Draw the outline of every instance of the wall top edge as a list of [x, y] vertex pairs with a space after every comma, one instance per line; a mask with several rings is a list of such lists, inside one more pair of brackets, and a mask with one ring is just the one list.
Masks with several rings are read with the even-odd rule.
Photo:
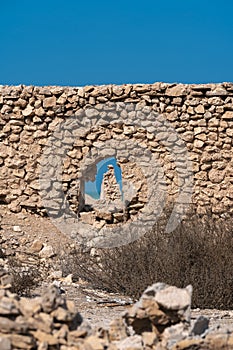
[[58, 87], [62, 89], [68, 88], [73, 89], [80, 89], [90, 87], [94, 87], [96, 88], [116, 86], [121, 87], [130, 86], [134, 87], [141, 86], [151, 87], [155, 86], [168, 87], [178, 86], [195, 87], [203, 88], [202, 87], [210, 88], [224, 86], [222, 87], [230, 86], [228, 85], [233, 86], [233, 82], [207, 83], [181, 83], [175, 82], [171, 83], [161, 82], [156, 82], [152, 83], [135, 83], [113, 84], [115, 83], [109, 84], [90, 84], [78, 86], [79, 85], [30, 85], [20, 84], [16, 85], [0, 84], [0, 89], [5, 88], [39, 88], [37, 89], [46, 88], [56, 88]]
[[189, 96], [189, 95], [199, 97], [214, 97], [219, 96], [224, 97], [233, 96], [233, 83], [229, 82], [218, 83], [198, 84], [168, 83], [156, 82], [152, 84], [130, 84], [114, 85], [116, 84], [102, 85], [70, 86], [61, 86], [57, 85], [45, 86], [23, 85], [0, 85], [0, 97], [1, 95], [0, 103], [4, 103], [3, 98], [8, 99], [12, 97], [14, 99], [24, 96], [34, 96], [41, 95], [48, 96], [75, 95], [83, 97], [92, 96], [94, 97], [99, 96], [114, 96], [113, 100], [124, 100], [130, 97], [134, 98], [135, 96], [139, 97], [144, 95], [155, 96], [182, 97]]

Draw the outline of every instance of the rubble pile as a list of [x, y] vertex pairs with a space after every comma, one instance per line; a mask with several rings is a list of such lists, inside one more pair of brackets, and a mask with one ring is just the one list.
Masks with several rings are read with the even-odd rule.
[[2, 268], [15, 276], [22, 278], [31, 276], [36, 284], [43, 280], [48, 279], [48, 274], [56, 270], [56, 258], [57, 254], [54, 248], [50, 245], [39, 239], [32, 239], [31, 237], [27, 237], [23, 229], [19, 226], [13, 226], [7, 229], [3, 224], [0, 236], [0, 269]]
[[54, 285], [47, 288], [42, 295], [31, 298], [20, 297], [10, 292], [9, 276], [1, 269], [0, 278], [1, 285], [0, 292], [0, 350], [17, 350], [21, 349], [28, 350], [50, 350], [54, 349], [67, 350], [153, 350], [228, 349], [233, 348], [233, 333], [226, 330], [208, 328], [208, 319], [200, 316], [193, 325], [190, 320], [191, 297], [192, 291], [192, 286], [181, 289], [161, 283], [157, 283], [147, 288], [138, 302], [129, 309], [127, 309], [121, 317], [112, 321], [107, 329], [92, 330], [90, 326], [75, 309], [74, 303], [60, 294], [59, 288]]

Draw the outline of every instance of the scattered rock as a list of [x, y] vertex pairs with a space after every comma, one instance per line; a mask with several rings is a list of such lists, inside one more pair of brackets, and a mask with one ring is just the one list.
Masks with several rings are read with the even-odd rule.
[[196, 335], [201, 335], [208, 329], [209, 325], [209, 319], [207, 317], [203, 316], [199, 316], [195, 322], [193, 328], [191, 332], [191, 334]]
[[47, 259], [53, 257], [55, 254], [53, 250], [52, 246], [46, 245], [44, 245], [42, 249], [43, 250], [40, 250], [39, 254], [40, 258], [44, 258]]
[[[192, 290], [191, 286], [181, 289], [161, 283], [156, 283], [145, 290], [138, 302], [124, 313], [123, 317], [113, 320], [107, 328], [94, 331], [76, 310], [74, 303], [64, 298], [60, 293], [59, 287], [52, 285], [46, 289], [42, 295], [30, 299], [12, 294], [9, 290], [0, 288], [0, 350], [24, 349], [29, 350], [37, 349], [42, 350], [54, 349], [69, 350], [85, 349], [90, 350], [148, 350], [207, 349], [231, 348], [233, 341], [233, 332], [208, 329], [209, 321], [206, 317], [199, 317], [191, 328], [190, 321], [190, 311]], [[0, 273], [3, 277], [7, 273], [0, 269]]]
[[30, 248], [30, 252], [33, 253], [39, 253], [42, 249], [44, 245], [42, 244], [44, 243], [39, 240], [35, 240], [32, 244]]
[[13, 231], [16, 232], [21, 232], [22, 231], [20, 226], [13, 226]]

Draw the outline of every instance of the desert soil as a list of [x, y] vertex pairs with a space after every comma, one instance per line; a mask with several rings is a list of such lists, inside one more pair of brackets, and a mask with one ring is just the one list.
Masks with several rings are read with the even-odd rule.
[[[132, 299], [121, 295], [109, 293], [102, 291], [93, 289], [92, 286], [84, 281], [79, 281], [75, 283], [67, 283], [64, 281], [61, 286], [67, 298], [73, 300], [84, 319], [88, 320], [93, 328], [106, 327], [111, 320], [120, 316], [132, 303]], [[55, 227], [50, 219], [46, 217], [42, 217], [32, 214], [26, 212], [17, 214], [9, 213], [5, 206], [0, 206], [1, 224], [0, 236], [2, 233], [6, 237], [19, 237], [21, 242], [29, 248], [36, 239], [53, 247], [55, 253], [59, 256], [61, 250], [66, 250], [69, 255], [69, 249], [74, 243], [70, 238], [66, 236]], [[199, 315], [207, 316], [210, 320], [210, 327], [216, 327], [219, 325], [233, 331], [233, 310], [227, 310], [207, 309], [203, 310], [197, 309], [193, 309], [191, 316], [193, 322]], [[40, 287], [36, 288], [32, 294], [41, 294], [42, 290], [48, 285], [48, 281], [43, 281]], [[14, 230], [14, 226], [18, 226], [20, 230]]]

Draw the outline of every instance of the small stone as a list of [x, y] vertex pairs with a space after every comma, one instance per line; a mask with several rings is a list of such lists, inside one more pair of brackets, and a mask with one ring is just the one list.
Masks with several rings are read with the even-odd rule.
[[111, 323], [110, 323], [108, 331], [109, 333], [109, 340], [112, 341], [118, 341], [124, 339], [128, 336], [128, 333], [125, 325], [122, 318], [121, 318], [113, 320]]
[[194, 138], [194, 135], [192, 131], [187, 131], [182, 134], [182, 139], [187, 142], [192, 142]]
[[1, 335], [0, 338], [0, 350], [9, 350], [13, 349], [11, 347], [11, 343], [10, 339], [5, 336]]
[[34, 340], [32, 336], [17, 334], [11, 334], [10, 337], [11, 343], [13, 347], [14, 348], [26, 350], [30, 350], [34, 348], [36, 345], [35, 338]]
[[81, 330], [77, 329], [79, 330], [70, 331], [68, 334], [68, 343], [73, 344], [74, 344], [80, 340], [80, 338], [84, 338], [88, 333], [88, 331], [84, 329], [79, 329]]
[[233, 119], [233, 111], [227, 111], [223, 114], [222, 118], [225, 119], [230, 120], [228, 119]]
[[40, 259], [41, 258], [45, 258], [45, 259], [53, 257], [55, 254], [52, 247], [48, 245], [44, 245], [43, 249], [39, 252]]
[[95, 218], [93, 213], [83, 212], [81, 212], [80, 215], [80, 220], [85, 223], [91, 225], [93, 225], [95, 221]]
[[186, 95], [187, 94], [186, 87], [184, 86], [185, 85], [179, 84], [175, 86], [167, 89], [166, 91], [166, 95], [175, 97], [182, 96]]
[[62, 282], [67, 285], [71, 285], [73, 282], [73, 275], [72, 274], [68, 274], [67, 276], [62, 279]]
[[22, 315], [23, 315], [26, 317], [32, 316], [37, 313], [40, 312], [41, 308], [41, 299], [39, 298], [30, 299], [24, 298], [22, 297], [19, 302], [19, 309]]
[[92, 108], [89, 108], [85, 110], [85, 113], [88, 118], [92, 118], [99, 115], [100, 112], [96, 109]]
[[225, 176], [225, 172], [223, 170], [211, 169], [208, 174], [209, 180], [213, 183], [221, 183], [223, 180]]
[[11, 276], [7, 274], [3, 276], [0, 278], [1, 287], [2, 286], [6, 288], [10, 288], [12, 283], [12, 276]]
[[85, 343], [91, 346], [91, 349], [96, 350], [103, 350], [105, 349], [104, 342], [104, 341], [95, 335], [92, 335], [87, 338], [86, 337]]
[[202, 334], [208, 329], [209, 325], [209, 319], [207, 317], [203, 316], [199, 316], [195, 322], [193, 328], [191, 332], [191, 334], [196, 335], [200, 335]]
[[198, 106], [194, 108], [194, 111], [199, 114], [204, 114], [205, 113], [205, 109], [203, 105], [199, 104], [201, 105], [198, 105]]
[[46, 98], [43, 100], [43, 107], [46, 108], [51, 108], [56, 106], [56, 97], [54, 96]]
[[152, 347], [157, 341], [157, 335], [155, 333], [151, 332], [143, 332], [142, 335], [142, 339], [144, 346], [147, 346]]
[[117, 345], [117, 349], [122, 350], [139, 350], [143, 349], [143, 344], [142, 337], [139, 335], [134, 335], [129, 337], [128, 337], [123, 340], [119, 341], [115, 343]]
[[40, 252], [43, 247], [43, 242], [42, 242], [39, 240], [35, 240], [32, 244], [30, 248], [30, 252], [32, 253], [36, 253]]
[[40, 116], [38, 117], [43, 117], [41, 116], [45, 115], [45, 111], [44, 111], [43, 107], [41, 107], [35, 110], [35, 115]]
[[201, 140], [196, 139], [195, 141], [194, 139], [194, 147], [198, 148], [202, 148], [204, 146], [204, 142]]
[[15, 102], [15, 106], [18, 106], [22, 108], [25, 108], [28, 102], [24, 99], [20, 98]]
[[20, 226], [13, 226], [13, 231], [16, 232], [21, 232], [22, 231]]
[[49, 345], [51, 346], [53, 345], [57, 345], [59, 344], [59, 340], [55, 337], [52, 335], [39, 330], [36, 331], [32, 332], [31, 332], [36, 339], [40, 341], [38, 342], [45, 342]]
[[29, 116], [33, 115], [33, 107], [29, 105], [22, 111], [23, 116]]
[[56, 279], [54, 280], [58, 279], [61, 279], [62, 277], [62, 273], [63, 275], [62, 270], [55, 270], [57, 271], [52, 271], [49, 276], [50, 279]]

